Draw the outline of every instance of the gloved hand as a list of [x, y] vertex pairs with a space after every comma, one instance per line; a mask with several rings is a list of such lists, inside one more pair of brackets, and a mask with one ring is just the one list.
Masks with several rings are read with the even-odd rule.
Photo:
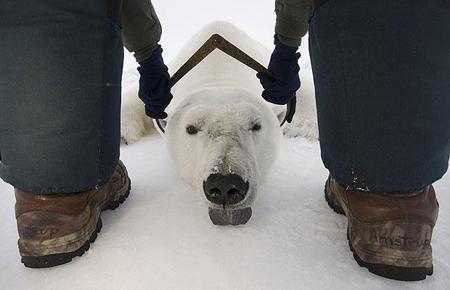
[[257, 75], [264, 89], [262, 96], [268, 102], [279, 105], [284, 105], [292, 100], [293, 107], [290, 114], [286, 117], [287, 122], [291, 122], [295, 112], [296, 92], [300, 87], [301, 83], [299, 77], [299, 69], [298, 60], [301, 54], [297, 52], [298, 47], [289, 46], [280, 42], [275, 35], [274, 45], [275, 43], [275, 48], [271, 56], [268, 68], [276, 77], [276, 81], [263, 73], [258, 73]]
[[155, 119], [162, 119], [167, 118], [167, 115], [164, 111], [169, 104], [173, 97], [170, 91], [168, 68], [164, 63], [162, 56], [162, 50], [161, 46], [158, 46], [149, 58], [141, 62], [138, 68], [140, 75], [138, 97], [144, 102], [146, 115]]

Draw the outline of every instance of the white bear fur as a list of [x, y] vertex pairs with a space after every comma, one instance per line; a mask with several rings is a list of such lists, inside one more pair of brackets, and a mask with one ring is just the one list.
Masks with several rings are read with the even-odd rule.
[[[179, 81], [172, 89], [173, 99], [166, 111], [169, 116], [165, 121], [166, 139], [169, 151], [181, 176], [189, 183], [203, 193], [202, 188], [203, 182], [211, 173], [237, 174], [249, 182], [250, 188], [246, 198], [231, 208], [241, 208], [251, 206], [255, 198], [259, 183], [264, 180], [277, 156], [282, 132], [278, 125], [285, 112], [285, 107], [272, 105], [263, 100], [261, 96], [262, 89], [254, 71], [220, 51], [216, 50]], [[229, 23], [215, 22], [206, 26], [199, 32], [193, 36], [169, 65], [171, 75], [213, 34], [218, 33], [261, 63], [266, 65], [270, 57], [270, 50]], [[283, 129], [285, 133], [292, 136], [302, 136], [312, 139], [317, 138], [317, 130], [313, 88], [310, 75], [306, 74], [302, 78], [302, 88], [298, 94], [297, 113], [293, 123]], [[150, 119], [145, 116], [142, 104], [137, 96], [137, 86], [124, 94], [122, 110], [122, 142], [132, 143], [151, 130]], [[196, 135], [188, 135], [185, 128], [190, 125], [197, 126], [200, 130]], [[252, 132], [251, 127], [257, 123], [261, 125], [261, 130]], [[218, 206], [208, 202], [210, 207]]]

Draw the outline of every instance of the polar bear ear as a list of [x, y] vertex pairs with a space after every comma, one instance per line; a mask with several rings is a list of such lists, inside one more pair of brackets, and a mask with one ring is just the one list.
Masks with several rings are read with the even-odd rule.
[[166, 128], [167, 124], [167, 120], [165, 119], [158, 119], [158, 121], [157, 122], [154, 118], [153, 122], [154, 126], [159, 133], [159, 134], [163, 136], [165, 133]]
[[167, 119], [161, 119], [159, 120], [161, 125], [164, 130], [166, 129], [167, 123]]
[[272, 109], [280, 124], [284, 121], [285, 116], [287, 112], [286, 106], [278, 106], [274, 105], [273, 107], [272, 105]]

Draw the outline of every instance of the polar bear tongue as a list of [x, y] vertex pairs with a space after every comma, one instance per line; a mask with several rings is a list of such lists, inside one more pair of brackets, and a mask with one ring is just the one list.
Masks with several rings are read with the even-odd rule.
[[252, 209], [249, 207], [241, 209], [229, 209], [213, 208], [209, 208], [209, 215], [211, 220], [213, 224], [218, 225], [239, 225], [247, 223], [251, 217], [252, 213]]

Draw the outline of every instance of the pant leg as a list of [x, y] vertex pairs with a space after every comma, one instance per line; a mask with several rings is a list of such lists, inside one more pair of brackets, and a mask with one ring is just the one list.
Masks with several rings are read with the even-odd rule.
[[15, 187], [34, 193], [75, 192], [90, 189], [109, 180], [119, 158], [120, 130], [120, 89], [123, 51], [119, 26], [110, 18], [106, 16], [106, 1], [79, 0], [75, 1], [42, 0], [38, 1], [28, 0], [3, 0], [0, 9], [0, 33], [2, 40], [0, 53], [0, 177]]
[[441, 178], [447, 170], [450, 148], [450, 2], [441, 0], [419, 1], [397, 0], [335, 0], [326, 2], [316, 10], [310, 24], [309, 43], [316, 93], [321, 150], [323, 162], [340, 184], [355, 189], [376, 192], [402, 192], [422, 188]]

